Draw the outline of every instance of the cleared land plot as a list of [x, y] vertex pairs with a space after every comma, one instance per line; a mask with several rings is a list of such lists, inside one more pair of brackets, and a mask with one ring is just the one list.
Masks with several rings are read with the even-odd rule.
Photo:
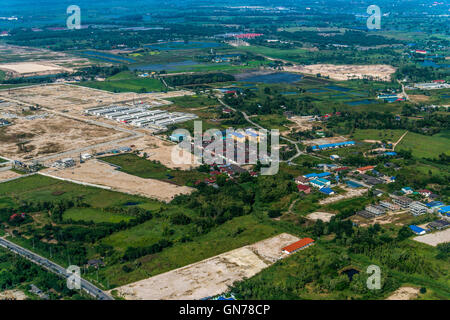
[[400, 288], [396, 290], [393, 294], [386, 299], [387, 300], [411, 300], [417, 298], [419, 294], [419, 290], [418, 288], [410, 287], [400, 287]]
[[345, 80], [369, 78], [382, 81], [390, 81], [391, 76], [396, 70], [395, 68], [389, 65], [377, 64], [379, 65], [344, 65], [322, 64], [315, 64], [311, 65], [297, 65], [290, 67], [284, 67], [284, 71], [297, 72], [316, 75], [316, 74], [320, 74], [323, 76], [328, 76], [332, 79], [339, 80]]
[[116, 170], [110, 165], [95, 160], [91, 160], [76, 167], [70, 168], [63, 170], [47, 169], [42, 171], [53, 176], [88, 183], [110, 187], [117, 191], [139, 195], [163, 201], [170, 202], [177, 194], [190, 194], [193, 190], [192, 188], [179, 186], [172, 184], [152, 179], [146, 179], [135, 176]]
[[336, 214], [324, 212], [315, 212], [308, 215], [307, 214], [307, 218], [314, 221], [318, 220], [322, 220], [324, 222], [329, 222], [334, 215]]
[[0, 69], [12, 72], [14, 74], [22, 75], [31, 74], [47, 74], [59, 72], [72, 71], [68, 69], [48, 63], [24, 62], [21, 63], [0, 64]]
[[339, 201], [344, 199], [348, 199], [362, 196], [366, 193], [368, 189], [366, 188], [356, 188], [358, 189], [345, 187], [340, 187], [346, 191], [347, 192], [343, 194], [339, 194], [334, 196], [328, 197], [319, 201], [320, 204], [323, 205]]
[[34, 158], [38, 156], [47, 156], [54, 154], [85, 147], [126, 137], [128, 134], [104, 127], [91, 124], [57, 115], [49, 114], [46, 118], [30, 120], [23, 118], [14, 119], [13, 125], [0, 129], [0, 154], [8, 158], [20, 160], [26, 160]]
[[176, 144], [171, 142], [160, 139], [150, 135], [146, 135], [132, 142], [137, 150], [147, 154], [149, 160], [154, 160], [158, 161], [163, 165], [169, 168], [175, 169], [178, 168], [184, 170], [189, 170], [193, 168], [200, 166], [194, 163], [193, 154], [190, 163], [186, 164], [179, 164], [175, 163], [172, 159], [172, 152], [174, 147], [176, 147]]
[[[113, 93], [81, 86], [60, 84], [62, 85], [45, 85], [21, 88], [9, 91], [0, 91], [0, 97], [26, 103], [33, 105], [38, 105], [56, 111], [65, 111], [70, 114], [77, 115], [81, 115], [85, 109], [96, 107], [100, 105], [108, 105], [129, 102], [141, 102], [156, 106], [169, 104], [169, 102], [164, 100], [165, 93], [146, 94], [128, 93]], [[179, 95], [183, 95], [187, 92], [174, 92], [166, 95], [170, 97]]]
[[448, 228], [448, 229], [424, 235], [415, 237], [413, 239], [419, 242], [421, 242], [432, 246], [436, 246], [441, 243], [450, 242], [450, 228]]
[[21, 176], [21, 175], [13, 171], [8, 170], [6, 171], [1, 171], [0, 174], [0, 182], [14, 178]]
[[297, 237], [284, 233], [277, 236], [257, 243], [224, 253], [214, 257], [144, 280], [121, 287], [116, 289], [119, 295], [126, 299], [145, 300], [160, 300], [199, 299], [219, 294], [226, 291], [234, 282], [253, 276], [282, 257], [280, 248], [299, 240]]

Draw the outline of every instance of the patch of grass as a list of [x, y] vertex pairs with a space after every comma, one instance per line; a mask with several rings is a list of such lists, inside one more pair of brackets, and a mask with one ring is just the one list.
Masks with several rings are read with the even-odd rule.
[[273, 236], [278, 233], [273, 227], [265, 225], [259, 224], [255, 217], [249, 215], [236, 218], [212, 230], [208, 233], [202, 236], [196, 237], [194, 241], [184, 243], [180, 242], [176, 243], [173, 247], [168, 248], [159, 253], [142, 257], [135, 262], [140, 266], [129, 273], [124, 272], [122, 268], [124, 264], [118, 264], [101, 270], [102, 277], [107, 278], [112, 287], [122, 285], [143, 279], [203, 260], [211, 257]]
[[354, 132], [353, 137], [353, 139], [358, 140], [377, 140], [381, 141], [384, 140], [388, 141], [395, 142], [405, 133], [405, 130], [389, 130], [367, 129], [358, 129]]
[[443, 132], [436, 134], [432, 136], [427, 136], [411, 132], [406, 135], [397, 147], [396, 150], [411, 150], [413, 155], [414, 156], [420, 158], [437, 158], [440, 154], [444, 153], [450, 156], [450, 131], [443, 131]]
[[281, 132], [289, 130], [286, 126], [287, 125], [292, 124], [292, 122], [286, 119], [286, 117], [282, 115], [274, 114], [270, 114], [272, 115], [260, 115], [256, 117], [252, 118], [252, 120], [268, 130], [273, 129], [277, 129]]
[[109, 81], [93, 81], [81, 82], [80, 85], [92, 88], [114, 92], [134, 92], [138, 93], [153, 92], [160, 92], [166, 90], [165, 87], [159, 79], [143, 78], [145, 79], [128, 79]]
[[158, 162], [145, 159], [134, 154], [121, 154], [119, 155], [111, 156], [100, 158], [102, 160], [121, 167], [120, 171], [146, 179], [155, 179], [177, 184], [180, 185], [184, 185], [191, 184], [197, 180], [208, 177], [206, 174], [193, 170], [189, 171], [169, 169]]
[[62, 217], [67, 220], [70, 219], [74, 221], [92, 221], [95, 223], [100, 223], [104, 222], [113, 223], [117, 223], [123, 221], [129, 221], [133, 217], [124, 215], [111, 213], [103, 211], [98, 209], [90, 208], [72, 208], [65, 211]]

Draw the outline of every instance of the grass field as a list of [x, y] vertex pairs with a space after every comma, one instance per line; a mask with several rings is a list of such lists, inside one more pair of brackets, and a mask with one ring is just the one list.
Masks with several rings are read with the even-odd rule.
[[284, 125], [294, 124], [291, 121], [287, 120], [285, 116], [276, 114], [272, 114], [270, 115], [262, 115], [252, 118], [252, 120], [268, 130], [273, 129], [277, 129], [281, 132], [290, 130]]
[[416, 133], [410, 132], [406, 135], [397, 147], [396, 150], [401, 150], [403, 149], [412, 151], [413, 156], [420, 158], [435, 158], [439, 156], [439, 154], [446, 153], [444, 154], [450, 155], [450, 131], [444, 131], [439, 133], [432, 136], [428, 136], [422, 135]]
[[130, 272], [123, 271], [124, 264], [115, 265], [101, 270], [101, 276], [109, 280], [110, 285], [115, 287], [143, 279], [211, 257], [273, 236], [278, 233], [273, 227], [261, 224], [251, 215], [235, 218], [216, 228], [204, 235], [195, 238], [195, 241], [182, 243], [178, 242], [172, 247], [166, 249], [159, 253], [142, 257], [138, 259], [133, 265], [140, 265]]
[[80, 85], [92, 88], [104, 90], [112, 92], [134, 92], [138, 93], [153, 92], [160, 92], [166, 89], [160, 80], [156, 79], [151, 79], [146, 78], [142, 79], [125, 79], [119, 80], [97, 81], [93, 81], [81, 82]]
[[107, 190], [84, 186], [54, 179], [39, 175], [33, 175], [27, 177], [0, 184], [0, 206], [5, 205], [9, 205], [22, 200], [45, 201], [56, 201], [62, 199], [71, 199], [78, 196], [82, 197], [84, 202], [96, 208], [104, 208], [114, 206], [121, 206], [129, 202], [139, 203], [139, 206], [146, 207], [160, 208], [160, 203], [146, 198]]
[[353, 139], [358, 140], [376, 140], [380, 141], [384, 140], [388, 141], [395, 142], [405, 133], [405, 130], [388, 130], [366, 129], [358, 129], [354, 132], [353, 137]]
[[6, 76], [6, 73], [4, 71], [0, 70], [0, 81], [4, 80]]
[[121, 167], [120, 170], [129, 174], [148, 179], [155, 179], [177, 184], [182, 185], [192, 184], [194, 182], [199, 179], [206, 178], [206, 174], [194, 170], [188, 171], [170, 169], [159, 163], [147, 160], [134, 154], [122, 154], [118, 155], [100, 158], [102, 160]]
[[129, 221], [133, 217], [124, 215], [105, 212], [101, 210], [93, 208], [72, 208], [64, 212], [63, 217], [66, 220], [70, 219], [74, 221], [91, 221], [95, 223], [100, 223], [104, 222], [113, 223], [117, 223], [123, 221]]
[[168, 99], [168, 100], [173, 102], [175, 106], [179, 106], [185, 108], [202, 108], [210, 106], [215, 106], [219, 105], [219, 102], [215, 99], [208, 98], [207, 96], [201, 95], [195, 95], [191, 96], [187, 96], [172, 98]]

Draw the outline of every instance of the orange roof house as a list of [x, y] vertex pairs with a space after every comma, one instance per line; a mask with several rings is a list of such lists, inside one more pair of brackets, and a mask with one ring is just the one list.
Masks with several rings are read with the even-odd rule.
[[365, 166], [367, 167], [362, 167], [355, 170], [358, 171], [360, 173], [365, 173], [367, 171], [372, 170], [376, 167], [374, 166]]
[[313, 244], [314, 242], [314, 240], [310, 238], [304, 238], [302, 239], [283, 248], [282, 247], [282, 252], [288, 254], [290, 254], [297, 251], [305, 248]]

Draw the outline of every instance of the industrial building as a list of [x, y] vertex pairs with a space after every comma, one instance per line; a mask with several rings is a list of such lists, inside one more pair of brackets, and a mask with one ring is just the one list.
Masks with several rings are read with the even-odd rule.
[[356, 145], [354, 141], [344, 141], [346, 142], [342, 142], [336, 143], [326, 144], [314, 146], [312, 146], [312, 150], [314, 151], [331, 149], [335, 148], [339, 148], [344, 147]]
[[426, 230], [417, 226], [413, 225], [411, 225], [408, 227], [412, 230], [411, 231], [418, 235], [422, 235], [426, 233]]
[[383, 214], [387, 211], [385, 207], [378, 205], [368, 205], [370, 206], [366, 206], [365, 210], [377, 216]]
[[416, 201], [414, 201], [409, 205], [409, 209], [411, 213], [415, 216], [421, 215], [427, 213], [428, 209], [428, 207], [424, 204], [420, 202]]
[[64, 159], [55, 161], [52, 165], [52, 167], [63, 169], [63, 168], [67, 168], [75, 166], [75, 162], [74, 159], [70, 158], [66, 158]]
[[384, 207], [389, 210], [394, 211], [400, 209], [400, 206], [396, 204], [386, 201], [381, 201], [379, 204], [379, 205]]
[[170, 125], [198, 118], [198, 115], [193, 114], [178, 112], [169, 113], [169, 112], [162, 110], [153, 110], [149, 109], [149, 106], [131, 107], [125, 106], [107, 106], [109, 107], [104, 107], [89, 109], [85, 111], [88, 114], [113, 120], [123, 123], [127, 123], [136, 127], [144, 128], [149, 127], [165, 130]]
[[434, 221], [428, 224], [427, 227], [431, 229], [440, 230], [444, 229], [450, 226], [450, 223], [448, 221], [444, 220], [436, 220], [438, 221]]
[[304, 238], [302, 239], [283, 248], [282, 247], [282, 252], [286, 254], [290, 254], [295, 252], [299, 250], [305, 249], [305, 248], [310, 246], [314, 244], [314, 240], [310, 238]]
[[398, 205], [402, 208], [409, 208], [409, 206], [413, 201], [413, 200], [407, 197], [401, 196], [396, 196], [398, 197], [393, 197], [392, 200], [393, 203]]

